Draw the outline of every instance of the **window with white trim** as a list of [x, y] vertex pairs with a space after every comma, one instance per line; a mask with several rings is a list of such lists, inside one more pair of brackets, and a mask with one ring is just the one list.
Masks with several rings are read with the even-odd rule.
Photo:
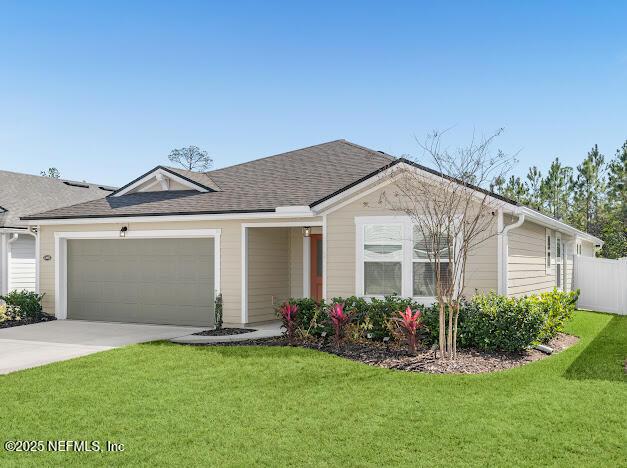
[[[436, 294], [436, 273], [435, 262], [429, 261], [435, 257], [435, 253], [433, 250], [433, 242], [426, 240], [422, 232], [418, 226], [413, 226], [412, 272], [412, 294], [416, 297], [434, 297]], [[449, 255], [448, 244], [444, 238], [440, 238], [438, 247], [439, 251], [439, 264], [440, 280], [450, 282], [449, 259]]]
[[550, 268], [551, 268], [552, 258], [552, 240], [551, 231], [548, 229], [546, 229], [546, 235], [545, 250], [546, 262], [545, 262], [547, 273]]
[[363, 261], [364, 295], [390, 295], [395, 294], [400, 295], [402, 291], [403, 238], [403, 230], [401, 224], [384, 225], [380, 224], [364, 225]]
[[576, 253], [577, 255], [581, 255], [582, 251], [582, 246], [581, 242], [578, 241], [576, 244]]
[[[435, 294], [435, 272], [429, 259], [427, 248], [431, 248], [431, 243], [427, 243], [418, 233], [409, 217], [399, 216], [364, 216], [355, 218], [356, 230], [356, 295], [370, 297], [396, 294], [405, 297], [414, 297], [425, 304], [433, 302]], [[442, 245], [440, 249], [440, 274], [449, 281], [451, 276], [448, 255], [448, 246]]]

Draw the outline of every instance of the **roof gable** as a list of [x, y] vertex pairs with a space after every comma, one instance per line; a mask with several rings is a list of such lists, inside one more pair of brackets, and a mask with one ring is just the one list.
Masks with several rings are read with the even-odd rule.
[[218, 191], [219, 188], [206, 174], [174, 168], [162, 166], [157, 166], [119, 189], [110, 194], [110, 196], [117, 197], [130, 194], [145, 192], [178, 191], [183, 191], [192, 190], [200, 192], [209, 192]]

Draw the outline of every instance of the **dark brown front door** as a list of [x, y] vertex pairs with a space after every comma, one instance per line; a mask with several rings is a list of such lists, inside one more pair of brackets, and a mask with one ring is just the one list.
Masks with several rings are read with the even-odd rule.
[[323, 259], [322, 234], [312, 234], [311, 237], [311, 260], [310, 258], [311, 272], [310, 274], [311, 282], [310, 288], [311, 292], [311, 298], [319, 302], [322, 298], [323, 270]]

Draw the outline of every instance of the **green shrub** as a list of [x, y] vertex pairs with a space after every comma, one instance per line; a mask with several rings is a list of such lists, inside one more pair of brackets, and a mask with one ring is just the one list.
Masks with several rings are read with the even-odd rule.
[[404, 298], [397, 296], [387, 296], [382, 299], [373, 298], [369, 301], [363, 298], [353, 296], [346, 298], [339, 297], [333, 298], [333, 302], [345, 304], [345, 310], [349, 311], [353, 311], [353, 319], [362, 331], [364, 335], [370, 334], [373, 339], [379, 340], [394, 333], [390, 329], [394, 317], [396, 317], [399, 311], [404, 311], [408, 306], [413, 310], [419, 309], [422, 312], [423, 307], [416, 303], [413, 299]]
[[5, 302], [6, 310], [4, 314], [7, 320], [25, 320], [32, 321], [39, 320], [43, 313], [41, 302], [44, 295], [24, 290], [22, 291], [12, 291], [4, 296], [0, 296], [0, 299]]
[[[419, 309], [422, 313], [423, 307], [411, 299], [402, 298], [398, 296], [389, 296], [382, 299], [374, 298], [368, 300], [354, 296], [346, 297], [334, 297], [329, 304], [344, 304], [344, 310], [351, 315], [350, 334], [352, 339], [365, 338], [370, 335], [372, 339], [379, 340], [387, 336], [392, 336], [390, 325], [393, 318], [399, 311], [403, 311], [409, 306], [414, 310]], [[324, 301], [318, 303], [312, 299], [304, 298], [291, 298], [288, 302], [299, 307], [296, 322], [301, 335], [319, 336], [325, 331], [329, 336], [333, 331], [330, 321], [328, 306]]]
[[[561, 332], [575, 310], [578, 293], [553, 292], [519, 298], [510, 298], [492, 293], [474, 296], [471, 301], [464, 301], [461, 306], [458, 321], [457, 343], [459, 348], [473, 348], [490, 351], [520, 351], [538, 342], [547, 342]], [[394, 319], [398, 313], [409, 307], [413, 310], [421, 310], [421, 325], [417, 337], [424, 345], [430, 346], [437, 343], [439, 338], [439, 309], [437, 303], [427, 307], [418, 304], [413, 299], [396, 296], [388, 296], [382, 299], [374, 298], [369, 300], [352, 296], [347, 298], [337, 297], [332, 299], [331, 303], [344, 304], [344, 311], [350, 314], [347, 336], [354, 340], [369, 338], [380, 340], [386, 336], [397, 337]], [[330, 336], [333, 331], [330, 322], [328, 307], [324, 302], [318, 303], [311, 299], [290, 299], [288, 303], [298, 305], [297, 326], [302, 336], [320, 336], [324, 331]]]
[[312, 299], [308, 298], [290, 298], [287, 303], [298, 306], [298, 310], [295, 321], [298, 332], [301, 336], [320, 336], [325, 330], [328, 334], [333, 330], [328, 322], [325, 301], [319, 303]]
[[555, 289], [553, 291], [531, 296], [525, 299], [530, 301], [540, 308], [546, 319], [538, 337], [539, 341], [545, 343], [556, 337], [558, 333], [562, 333], [567, 322], [571, 320], [576, 307], [576, 303], [579, 295], [579, 290], [572, 292], [562, 292]]
[[471, 346], [482, 350], [515, 352], [523, 350], [538, 341], [540, 333], [544, 326], [546, 317], [541, 308], [527, 298], [510, 298], [492, 293], [484, 295], [476, 295], [460, 314], [464, 314], [460, 347], [466, 347]]

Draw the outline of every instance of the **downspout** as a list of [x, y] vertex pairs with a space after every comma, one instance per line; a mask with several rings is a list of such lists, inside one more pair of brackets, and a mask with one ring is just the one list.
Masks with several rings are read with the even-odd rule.
[[[513, 213], [519, 217], [516, 223], [504, 227], [500, 235], [501, 241], [501, 261], [499, 289], [498, 293], [501, 295], [507, 295], [508, 291], [508, 267], [509, 245], [508, 234], [510, 231], [519, 227], [525, 222], [525, 214], [518, 211]], [[502, 213], [500, 216], [502, 223]]]

